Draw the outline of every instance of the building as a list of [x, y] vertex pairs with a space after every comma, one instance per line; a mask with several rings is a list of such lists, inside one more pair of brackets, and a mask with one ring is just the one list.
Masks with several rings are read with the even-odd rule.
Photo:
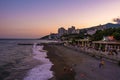
[[75, 27], [73, 26], [72, 25], [70, 29], [69, 27], [67, 33], [69, 34], [73, 34], [75, 31]]
[[79, 34], [80, 33], [80, 29], [76, 29], [71, 33], [75, 34]]
[[67, 33], [67, 31], [62, 27], [58, 29], [58, 37], [59, 37]]
[[94, 29], [90, 28], [92, 29], [87, 30], [87, 34], [92, 35], [96, 33], [97, 29], [93, 28]]

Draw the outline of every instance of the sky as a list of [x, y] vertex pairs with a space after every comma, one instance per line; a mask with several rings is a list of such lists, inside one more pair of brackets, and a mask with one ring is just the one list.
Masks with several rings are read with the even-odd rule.
[[116, 18], [120, 16], [120, 0], [0, 0], [0, 38], [39, 38], [48, 34], [53, 33], [57, 33], [58, 29], [58, 28], [63, 27], [66, 29], [69, 27], [74, 26], [79, 29], [86, 28], [94, 26], [101, 24], [105, 24], [111, 22], [113, 18]]

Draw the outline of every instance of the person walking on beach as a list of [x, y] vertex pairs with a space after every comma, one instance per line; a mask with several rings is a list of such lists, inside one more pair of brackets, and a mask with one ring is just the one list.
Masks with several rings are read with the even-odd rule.
[[102, 58], [99, 64], [99, 68], [100, 68], [104, 67], [105, 63], [105, 62]]
[[64, 73], [65, 72], [67, 71], [67, 67], [65, 65], [63, 69], [64, 69]]

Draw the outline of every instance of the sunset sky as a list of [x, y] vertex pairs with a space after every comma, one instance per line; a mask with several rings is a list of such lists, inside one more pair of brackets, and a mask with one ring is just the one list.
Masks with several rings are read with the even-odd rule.
[[120, 0], [0, 0], [0, 38], [38, 38], [48, 34], [51, 32], [52, 32], [56, 33], [58, 28], [63, 27], [66, 29], [69, 27], [74, 26], [75, 26], [80, 29], [98, 25], [101, 24], [105, 24], [112, 21], [113, 18], [116, 18], [120, 16]]

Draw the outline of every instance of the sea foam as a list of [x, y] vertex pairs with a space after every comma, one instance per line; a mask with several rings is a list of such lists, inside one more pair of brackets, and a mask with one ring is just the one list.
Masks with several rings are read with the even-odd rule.
[[46, 59], [47, 55], [46, 51], [40, 51], [44, 49], [42, 48], [45, 46], [37, 46], [36, 42], [33, 46], [33, 54], [34, 54], [33, 58], [39, 60], [44, 64], [40, 65], [39, 65], [35, 67], [28, 72], [28, 76], [23, 79], [26, 80], [47, 80], [53, 77], [53, 72], [51, 71], [50, 70], [53, 64], [52, 64], [48, 58], [47, 57]]

